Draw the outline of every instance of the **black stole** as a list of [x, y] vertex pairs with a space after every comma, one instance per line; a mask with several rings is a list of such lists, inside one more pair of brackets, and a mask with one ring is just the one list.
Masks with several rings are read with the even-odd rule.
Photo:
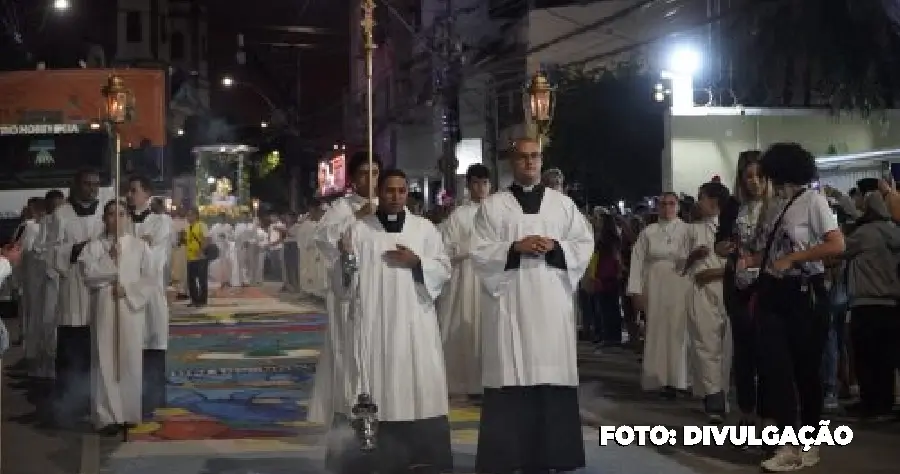
[[86, 203], [81, 203], [76, 201], [70, 196], [67, 200], [73, 209], [73, 210], [78, 217], [86, 217], [95, 215], [99, 204], [99, 200], [93, 200]]

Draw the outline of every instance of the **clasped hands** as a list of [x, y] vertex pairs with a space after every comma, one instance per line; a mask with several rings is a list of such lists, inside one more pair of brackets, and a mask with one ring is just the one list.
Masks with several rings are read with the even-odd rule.
[[514, 243], [514, 249], [521, 254], [529, 255], [537, 257], [541, 256], [554, 249], [556, 245], [555, 240], [535, 235], [530, 235]]
[[[406, 268], [414, 268], [420, 263], [420, 259], [412, 250], [405, 246], [397, 243], [395, 249], [384, 252], [383, 258], [389, 265]], [[339, 244], [341, 251], [346, 254], [353, 254], [352, 238], [349, 232], [340, 239]]]

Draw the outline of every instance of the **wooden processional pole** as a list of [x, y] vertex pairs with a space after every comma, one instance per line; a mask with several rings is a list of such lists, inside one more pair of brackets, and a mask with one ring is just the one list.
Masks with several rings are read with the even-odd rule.
[[362, 5], [363, 17], [361, 24], [364, 35], [364, 45], [365, 51], [367, 115], [367, 144], [369, 179], [369, 195], [370, 203], [374, 195], [374, 186], [375, 188], [373, 159], [374, 153], [374, 130], [373, 125], [374, 119], [373, 102], [373, 70], [374, 52], [376, 48], [373, 35], [375, 24], [374, 16], [375, 0], [362, 0]]

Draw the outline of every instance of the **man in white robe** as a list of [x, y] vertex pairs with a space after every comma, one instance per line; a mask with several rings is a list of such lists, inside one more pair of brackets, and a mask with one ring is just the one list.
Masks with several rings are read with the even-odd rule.
[[285, 228], [282, 241], [281, 256], [281, 264], [283, 279], [283, 286], [282, 290], [288, 292], [295, 292], [299, 290], [299, 248], [297, 239], [297, 235], [300, 225], [296, 212], [290, 212], [285, 215]]
[[55, 210], [49, 223], [45, 243], [48, 253], [48, 263], [59, 276], [59, 297], [57, 309], [58, 323], [56, 357], [56, 385], [54, 391], [56, 421], [62, 425], [72, 425], [89, 413], [92, 342], [91, 330], [92, 316], [89, 307], [89, 294], [82, 275], [76, 264], [85, 245], [102, 234], [103, 228], [101, 216], [103, 211], [98, 199], [100, 180], [99, 174], [92, 171], [82, 171], [76, 174], [67, 202]]
[[311, 209], [306, 218], [299, 224], [296, 237], [298, 242], [299, 256], [299, 288], [302, 293], [318, 297], [324, 297], [327, 286], [327, 274], [321, 253], [316, 245], [315, 236], [318, 224], [325, 211], [320, 204]]
[[697, 200], [702, 219], [690, 225], [686, 245], [687, 261], [685, 265], [686, 272], [693, 280], [688, 296], [688, 311], [687, 326], [689, 338], [691, 375], [694, 394], [703, 400], [705, 412], [713, 424], [722, 423], [727, 412], [727, 396], [730, 385], [732, 350], [731, 328], [724, 304], [723, 279], [727, 260], [711, 250], [715, 247], [715, 237], [718, 230], [720, 210], [730, 198], [728, 190], [722, 183], [710, 182], [700, 187]]
[[44, 349], [40, 344], [41, 325], [42, 319], [41, 310], [42, 288], [44, 270], [37, 259], [34, 250], [40, 231], [39, 221], [43, 218], [44, 210], [43, 198], [33, 197], [28, 200], [27, 204], [28, 214], [26, 220], [22, 223], [14, 236], [14, 241], [22, 251], [22, 265], [18, 267], [19, 280], [21, 287], [20, 314], [22, 318], [23, 334], [23, 341], [29, 376], [36, 376], [37, 360]]
[[172, 212], [172, 230], [173, 234], [171, 258], [170, 262], [171, 272], [171, 283], [176, 292], [176, 299], [181, 300], [189, 299], [188, 292], [187, 263], [186, 246], [186, 236], [188, 224], [183, 211], [177, 210]]
[[142, 421], [141, 401], [144, 334], [146, 325], [147, 307], [151, 298], [158, 293], [160, 271], [154, 265], [155, 257], [146, 242], [125, 232], [131, 225], [125, 206], [112, 200], [104, 208], [105, 231], [102, 236], [89, 242], [82, 251], [78, 261], [84, 283], [90, 288], [90, 309], [94, 316], [91, 322], [93, 339], [90, 382], [92, 405], [92, 424], [104, 435], [115, 435]]
[[438, 301], [439, 315], [447, 373], [448, 390], [452, 397], [477, 398], [482, 392], [481, 324], [483, 307], [487, 302], [482, 296], [483, 291], [481, 281], [475, 273], [470, 256], [470, 252], [474, 217], [482, 202], [490, 193], [491, 187], [490, 171], [486, 166], [478, 164], [469, 167], [466, 174], [466, 180], [470, 201], [456, 208], [440, 226], [445, 246], [453, 266], [451, 279]]
[[478, 472], [504, 474], [520, 471], [527, 472], [570, 471], [586, 466], [577, 391], [578, 383], [576, 333], [572, 297], [589, 263], [594, 246], [592, 230], [572, 200], [558, 191], [539, 185], [542, 160], [540, 147], [533, 138], [516, 141], [512, 162], [515, 185], [484, 200], [475, 217], [471, 253], [473, 263], [491, 302], [490, 310], [482, 319], [483, 382], [484, 390], [476, 466]]
[[684, 244], [689, 226], [677, 217], [679, 203], [678, 196], [673, 193], [664, 193], [659, 200], [659, 221], [646, 227], [639, 235], [632, 252], [628, 283], [626, 293], [632, 297], [636, 309], [644, 312], [646, 324], [644, 351], [642, 363], [642, 388], [649, 391], [660, 390], [662, 398], [671, 400], [676, 398], [678, 390], [688, 389], [687, 346], [688, 342], [686, 325], [687, 311], [687, 294], [692, 282], [683, 274], [685, 259]]
[[143, 319], [145, 323], [143, 347], [143, 409], [147, 415], [152, 415], [155, 409], [164, 407], [166, 402], [166, 354], [169, 336], [169, 311], [163, 269], [166, 265], [171, 241], [171, 226], [164, 214], [153, 212], [151, 208], [152, 182], [146, 176], [134, 176], [129, 179], [126, 197], [131, 214], [133, 230], [130, 234], [146, 243], [150, 250], [153, 267], [157, 270], [154, 285], [149, 289], [148, 302]]
[[354, 190], [352, 194], [338, 198], [320, 220], [314, 239], [322, 256], [327, 274], [326, 306], [328, 318], [325, 340], [317, 363], [313, 394], [310, 401], [309, 420], [329, 426], [333, 423], [344, 425], [351, 414], [350, 409], [358, 394], [353, 392], [350, 382], [348, 368], [352, 355], [348, 340], [350, 336], [348, 317], [349, 303], [339, 298], [336, 292], [340, 292], [343, 281], [343, 274], [340, 262], [340, 241], [351, 224], [375, 212], [375, 196], [371, 194], [370, 177], [376, 181], [382, 165], [377, 156], [373, 156], [370, 170], [368, 153], [356, 153], [348, 162], [347, 173]]
[[231, 286], [231, 267], [232, 263], [229, 258], [229, 241], [233, 239], [233, 227], [228, 221], [227, 215], [223, 213], [218, 216], [218, 221], [210, 227], [210, 235], [218, 249], [218, 257], [213, 261], [209, 262], [210, 279], [220, 284], [221, 287], [227, 287]]
[[[398, 170], [388, 170], [379, 175], [378, 194], [379, 207], [376, 214], [362, 217], [350, 225], [341, 244], [344, 261], [355, 260], [357, 265], [348, 270], [342, 297], [350, 302], [351, 345], [355, 355], [351, 378], [352, 394], [369, 394], [377, 406], [379, 419], [374, 471], [386, 473], [419, 472], [450, 473], [453, 467], [444, 358], [434, 302], [450, 275], [450, 262], [444, 250], [440, 234], [431, 222], [406, 210], [408, 187], [405, 174]], [[347, 457], [341, 456], [342, 463], [333, 472], [359, 472], [345, 464]], [[358, 445], [344, 448], [358, 452]]]
[[40, 349], [34, 368], [36, 377], [49, 381], [55, 377], [55, 362], [57, 342], [57, 330], [59, 323], [57, 309], [59, 298], [59, 275], [53, 268], [48, 259], [47, 234], [54, 211], [65, 203], [65, 195], [59, 190], [51, 190], [46, 193], [44, 199], [44, 213], [39, 222], [39, 234], [32, 247], [33, 257], [31, 261], [39, 270], [40, 277], [37, 295], [40, 299], [39, 308], [40, 327], [39, 342]]

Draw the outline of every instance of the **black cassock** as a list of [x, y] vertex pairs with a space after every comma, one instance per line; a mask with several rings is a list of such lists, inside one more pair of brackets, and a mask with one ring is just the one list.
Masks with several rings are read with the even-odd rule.
[[[551, 471], [566, 472], [585, 467], [584, 443], [576, 387], [551, 385], [535, 385], [531, 386], [509, 386], [498, 388], [485, 387], [480, 421], [476, 464], [478, 473], [507, 474], [519, 471], [529, 474], [537, 474]], [[545, 188], [539, 184], [528, 190], [514, 184], [510, 189], [525, 214], [539, 214]], [[558, 245], [545, 255], [547, 265], [561, 269], [567, 269], [564, 252]], [[519, 268], [521, 255], [510, 247], [505, 270], [514, 272]]]

